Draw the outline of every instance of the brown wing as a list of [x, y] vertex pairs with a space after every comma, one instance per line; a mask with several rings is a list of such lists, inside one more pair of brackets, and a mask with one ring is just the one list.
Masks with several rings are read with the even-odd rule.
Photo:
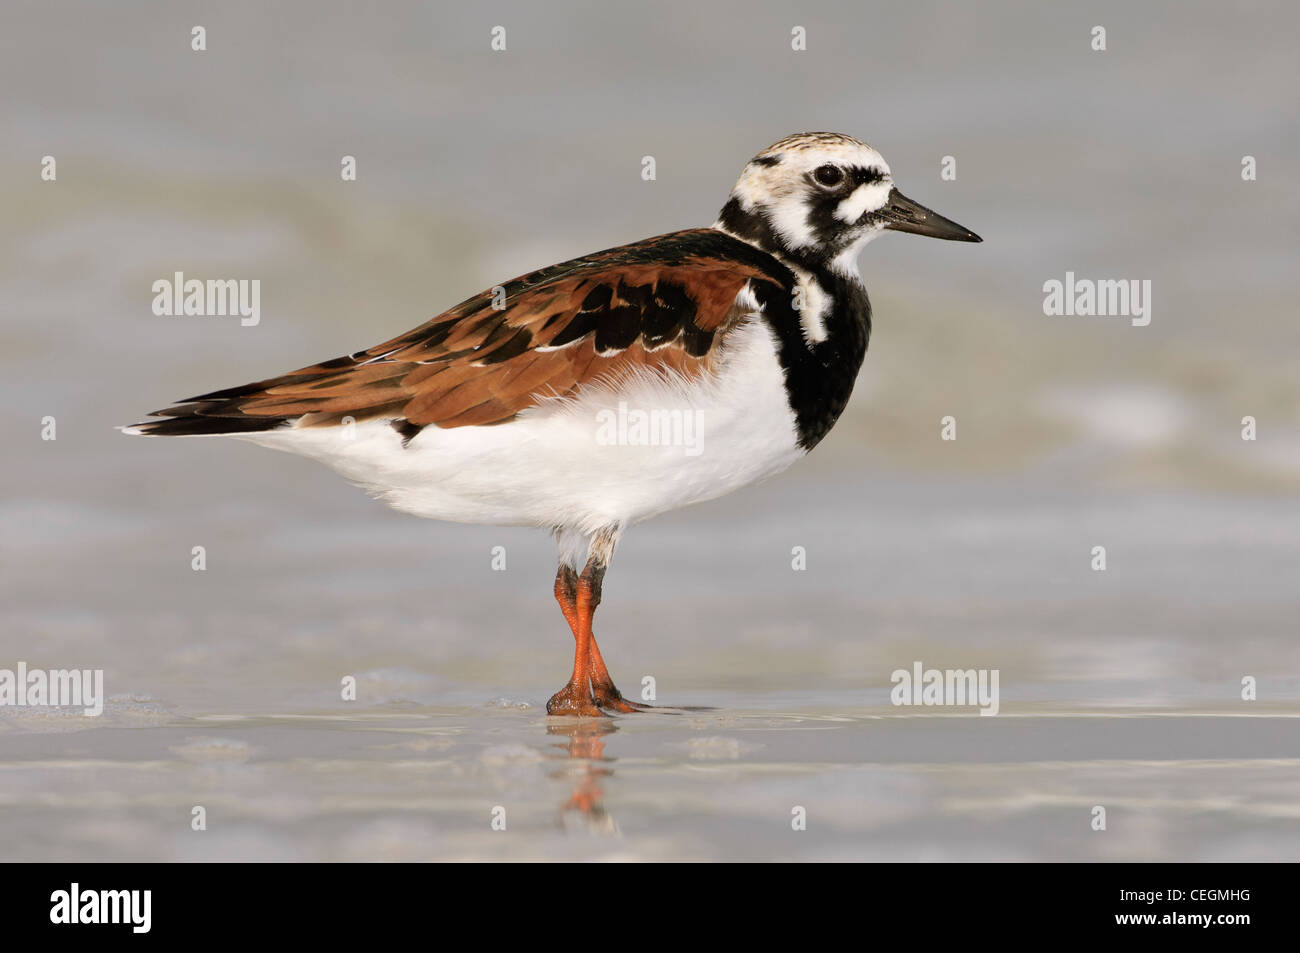
[[344, 417], [393, 419], [408, 437], [427, 424], [445, 428], [502, 423], [546, 397], [570, 395], [585, 384], [642, 368], [691, 376], [708, 372], [717, 358], [719, 342], [743, 314], [734, 305], [746, 283], [784, 284], [775, 261], [713, 229], [697, 229], [663, 236], [601, 252], [535, 272], [467, 300], [408, 333], [361, 352], [305, 368], [269, 380], [199, 396], [152, 415], [170, 418], [138, 425], [139, 432], [164, 434], [241, 432], [268, 429], [298, 418], [303, 426], [336, 424]]

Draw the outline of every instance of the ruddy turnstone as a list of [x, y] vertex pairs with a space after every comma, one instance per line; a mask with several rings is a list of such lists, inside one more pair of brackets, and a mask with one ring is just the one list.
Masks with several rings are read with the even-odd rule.
[[607, 565], [624, 530], [658, 513], [714, 498], [783, 470], [818, 444], [845, 408], [867, 349], [872, 311], [855, 262], [862, 246], [886, 229], [973, 243], [979, 236], [901, 195], [880, 153], [846, 134], [804, 133], [780, 140], [748, 162], [713, 226], [669, 233], [546, 267], [474, 296], [414, 329], [374, 347], [262, 381], [188, 398], [125, 431], [145, 435], [228, 435], [316, 458], [399, 510], [442, 520], [549, 528], [557, 538], [560, 561], [553, 592], [577, 642], [572, 678], [547, 704], [548, 713], [592, 716], [647, 707], [622, 697], [610, 676], [591, 629]]

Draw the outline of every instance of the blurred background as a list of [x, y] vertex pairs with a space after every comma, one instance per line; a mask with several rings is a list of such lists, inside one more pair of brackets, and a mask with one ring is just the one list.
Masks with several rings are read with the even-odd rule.
[[[1300, 330], [1293, 291], [1300, 198], [1294, 40], [1300, 17], [1289, 4], [701, 3], [600, 8], [580, 3], [496, 3], [489, 12], [434, 3], [8, 3], [0, 14], [0, 424], [5, 442], [0, 520], [0, 667], [103, 668], [110, 701], [100, 720], [53, 709], [0, 708], [0, 837], [10, 860], [287, 859], [1295, 859], [1300, 853], [1300, 647], [1295, 639], [1300, 561]], [[567, 678], [572, 640], [550, 597], [553, 550], [544, 532], [426, 522], [389, 511], [317, 464], [230, 440], [135, 440], [112, 429], [187, 395], [264, 377], [372, 345], [503, 279], [589, 251], [712, 221], [746, 159], [783, 135], [808, 129], [849, 132], [881, 150], [903, 192], [983, 235], [979, 247], [886, 234], [860, 260], [876, 313], [871, 349], [846, 416], [811, 457], [771, 482], [634, 529], [611, 567], [596, 633], [625, 692], [652, 675], [661, 701], [719, 708], [584, 727], [548, 724], [543, 703]], [[892, 708], [889, 673], [912, 666], [999, 669], [1003, 714]], [[154, 316], [151, 283], [174, 274], [261, 280], [261, 319]], [[1151, 280], [1152, 320], [1043, 316], [1043, 282], [1076, 276]], [[494, 805], [513, 812], [508, 834], [489, 830]], [[809, 830], [791, 834], [791, 805], [808, 807]], [[358, 701], [340, 701], [339, 678], [357, 676]], [[194, 804], [209, 807], [209, 830], [189, 829]], [[1093, 806], [1108, 806], [1108, 831], [1089, 829]], [[943, 416], [957, 417], [957, 441], [939, 440]], [[1242, 677], [1258, 679], [1258, 701], [1241, 701]], [[342, 156], [356, 156], [357, 181], [340, 179]], [[1106, 546], [1107, 571], [1092, 571], [1092, 547]], [[1257, 419], [1258, 440], [1242, 441], [1242, 417]], [[56, 157], [57, 180], [41, 180], [42, 157]], [[192, 547], [206, 547], [207, 570], [191, 570]], [[792, 548], [806, 549], [807, 571], [791, 571]]]

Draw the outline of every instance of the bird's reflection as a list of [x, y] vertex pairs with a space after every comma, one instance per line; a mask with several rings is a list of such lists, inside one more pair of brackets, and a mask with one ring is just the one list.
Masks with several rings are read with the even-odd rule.
[[606, 719], [582, 719], [570, 724], [549, 724], [547, 734], [567, 737], [567, 744], [554, 744], [555, 748], [564, 751], [565, 765], [550, 773], [552, 777], [570, 779], [573, 784], [572, 794], [560, 808], [560, 823], [566, 830], [604, 836], [619, 834], [617, 823], [604, 807], [602, 782], [613, 774], [611, 764], [615, 759], [605, 754], [605, 736], [618, 730], [616, 725]]

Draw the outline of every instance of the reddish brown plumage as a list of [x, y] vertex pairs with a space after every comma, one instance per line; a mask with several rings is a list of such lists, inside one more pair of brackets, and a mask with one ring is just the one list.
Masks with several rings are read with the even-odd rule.
[[298, 418], [303, 426], [334, 425], [344, 417], [404, 419], [414, 426], [454, 427], [503, 423], [544, 397], [571, 395], [584, 384], [642, 369], [690, 376], [708, 372], [717, 356], [719, 341], [740, 316], [734, 302], [747, 282], [773, 280], [758, 264], [738, 258], [731, 246], [741, 244], [712, 229], [694, 229], [603, 251], [526, 275], [505, 284], [505, 309], [495, 309], [492, 290], [477, 295], [409, 332], [361, 352], [253, 384], [201, 396], [156, 414], [175, 419], [143, 425], [158, 432], [185, 432], [183, 420], [201, 416], [205, 432], [217, 432], [217, 418], [242, 418], [241, 429]]

